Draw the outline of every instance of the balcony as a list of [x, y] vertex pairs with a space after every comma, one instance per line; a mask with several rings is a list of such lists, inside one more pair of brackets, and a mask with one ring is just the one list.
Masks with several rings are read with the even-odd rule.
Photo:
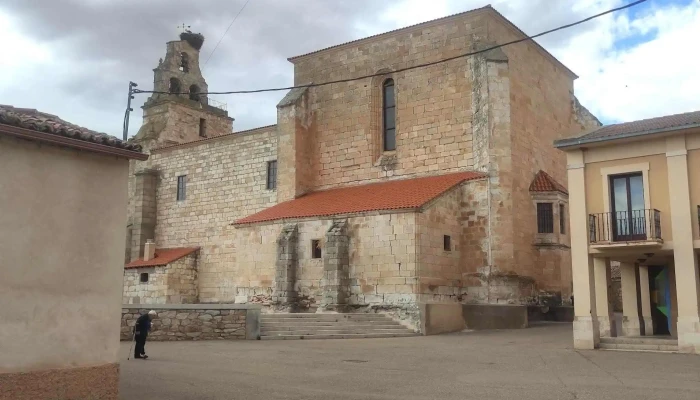
[[591, 214], [589, 216], [589, 240], [592, 247], [624, 247], [632, 245], [637, 246], [659, 245], [663, 244], [661, 226], [661, 218], [660, 211], [655, 209], [625, 211]]

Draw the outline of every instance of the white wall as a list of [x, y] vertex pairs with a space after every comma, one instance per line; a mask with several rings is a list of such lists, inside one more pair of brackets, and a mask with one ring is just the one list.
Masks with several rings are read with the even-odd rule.
[[92, 366], [117, 362], [119, 338], [126, 217], [128, 163], [126, 159], [0, 137], [0, 373], [54, 368]]

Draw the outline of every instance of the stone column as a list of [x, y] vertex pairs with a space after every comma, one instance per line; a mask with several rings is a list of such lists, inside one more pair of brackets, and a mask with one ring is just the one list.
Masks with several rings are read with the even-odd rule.
[[601, 337], [617, 337], [616, 326], [613, 315], [613, 309], [610, 302], [611, 280], [610, 260], [607, 258], [593, 258], [595, 281], [596, 305], [598, 326]]
[[152, 169], [145, 169], [134, 174], [134, 191], [133, 195], [134, 211], [132, 222], [131, 239], [131, 262], [142, 257], [145, 244], [148, 239], [155, 239], [156, 213], [157, 209], [156, 200], [156, 192], [158, 172]]
[[691, 211], [690, 194], [688, 174], [687, 152], [684, 135], [666, 138], [667, 178], [669, 189], [671, 228], [673, 237], [673, 249], [678, 310], [677, 330], [678, 338], [678, 347], [680, 352], [700, 354], [700, 297], [699, 293], [700, 279], [698, 268], [698, 257], [693, 245], [693, 235], [692, 224], [696, 221]]
[[570, 229], [571, 243], [572, 271], [574, 298], [574, 314], [573, 329], [574, 349], [593, 349], [598, 346], [600, 339], [597, 316], [595, 294], [595, 285], [593, 269], [593, 259], [588, 253], [588, 218], [585, 197], [585, 182], [583, 153], [579, 150], [567, 152], [567, 162], [569, 190]]
[[639, 309], [637, 287], [637, 283], [636, 264], [621, 262], [620, 267], [621, 276], [622, 296], [623, 309], [622, 332], [623, 336], [640, 336], [642, 323], [640, 318]]
[[313, 128], [313, 115], [309, 107], [309, 92], [307, 88], [299, 88], [290, 90], [277, 106], [277, 130], [278, 134], [277, 153], [277, 201], [282, 202], [291, 200], [309, 191], [313, 174], [310, 145]]
[[296, 274], [298, 266], [298, 228], [297, 224], [285, 225], [279, 235], [277, 242], [277, 255], [275, 281], [275, 285], [272, 298], [273, 303], [284, 306], [293, 306], [297, 299], [297, 293], [295, 289], [296, 278]]
[[347, 220], [335, 221], [326, 233], [326, 239], [323, 253], [324, 275], [322, 281], [322, 289], [323, 295], [320, 307], [324, 310], [328, 310], [343, 311], [344, 306], [348, 304], [350, 293], [349, 264], [349, 237], [347, 231]]
[[649, 285], [648, 266], [638, 266], [639, 275], [639, 279], [641, 314], [642, 324], [643, 330], [642, 334], [648, 336], [654, 335], [653, 321], [651, 311], [651, 303]]

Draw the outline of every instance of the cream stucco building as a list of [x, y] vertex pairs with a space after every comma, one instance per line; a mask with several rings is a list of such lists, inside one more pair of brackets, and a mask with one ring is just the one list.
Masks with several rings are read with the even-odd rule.
[[[602, 127], [577, 137], [556, 141], [555, 146], [566, 152], [567, 158], [574, 293], [575, 301], [574, 346], [583, 349], [592, 349], [616, 336], [634, 337], [667, 335], [677, 340], [678, 351], [700, 354], [699, 287], [698, 255], [700, 245], [700, 111]], [[609, 294], [611, 261], [620, 262], [623, 317], [620, 327], [615, 322]]]
[[0, 105], [0, 254], [0, 399], [117, 399], [119, 372], [118, 356], [121, 310], [122, 274], [129, 160], [144, 160], [148, 157], [135, 145], [73, 125], [55, 116], [33, 110]]
[[[576, 75], [533, 40], [415, 69], [404, 68], [438, 61], [525, 37], [522, 31], [489, 6], [290, 58], [296, 86], [350, 78], [350, 82], [293, 89], [277, 104], [277, 124], [242, 132], [233, 132], [233, 120], [222, 107], [192, 90], [206, 85], [198, 66], [200, 50], [186, 37], [168, 44], [166, 55], [155, 71], [156, 92], [144, 104], [144, 124], [133, 140], [151, 153], [148, 162], [132, 162], [124, 298], [125, 303], [166, 303], [179, 298], [190, 302], [193, 276], [197, 303], [262, 303], [270, 309], [314, 310], [375, 308], [414, 318], [420, 302], [523, 304], [560, 304], [570, 302], [571, 286], [569, 236], [565, 221], [568, 211], [564, 154], [551, 147], [552, 141], [601, 125], [577, 100], [572, 90]], [[173, 253], [190, 258], [174, 267]], [[149, 238], [155, 243], [154, 255], [144, 251]]]

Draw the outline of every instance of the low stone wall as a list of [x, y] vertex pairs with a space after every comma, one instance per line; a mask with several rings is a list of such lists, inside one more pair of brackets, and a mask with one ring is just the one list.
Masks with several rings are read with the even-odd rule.
[[528, 327], [528, 318], [527, 307], [523, 305], [474, 304], [465, 304], [463, 307], [463, 315], [467, 328], [476, 330], [487, 329], [522, 329]]
[[433, 335], [445, 333], [458, 332], [464, 330], [466, 326], [463, 314], [463, 305], [460, 303], [421, 303], [420, 305], [421, 333], [424, 335]]
[[148, 340], [155, 341], [200, 340], [231, 340], [242, 339], [255, 340], [260, 338], [259, 325], [261, 307], [257, 305], [245, 304], [170, 304], [168, 305], [149, 305], [144, 308], [134, 308], [135, 305], [123, 305], [121, 327], [121, 340], [128, 341], [132, 340], [133, 328], [138, 317], [152, 310], [156, 311], [159, 316], [152, 321], [152, 329], [148, 336]]
[[528, 320], [530, 322], [540, 322], [544, 321], [557, 322], [573, 322], [574, 316], [574, 311], [572, 306], [544, 306], [533, 305], [527, 306]]

